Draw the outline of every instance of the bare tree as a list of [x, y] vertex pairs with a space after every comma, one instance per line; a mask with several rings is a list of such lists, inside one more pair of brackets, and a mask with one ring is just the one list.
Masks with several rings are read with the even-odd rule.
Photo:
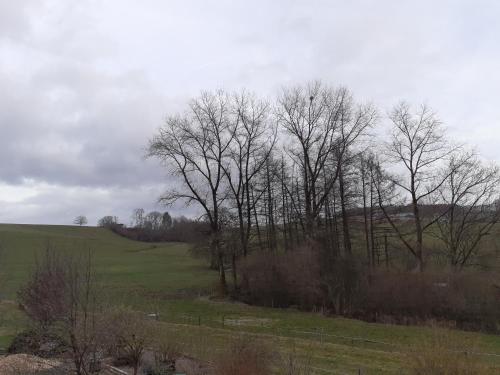
[[163, 218], [163, 214], [157, 211], [153, 211], [144, 216], [144, 223], [143, 225], [148, 229], [153, 231], [157, 231], [161, 229], [162, 228]]
[[138, 208], [133, 210], [132, 219], [132, 225], [137, 228], [141, 228], [144, 226], [145, 210], [142, 208]]
[[[421, 205], [425, 203], [432, 203], [437, 191], [441, 188], [447, 179], [447, 175], [438, 175], [437, 170], [446, 157], [453, 151], [445, 137], [443, 128], [435, 113], [425, 106], [421, 107], [416, 113], [412, 115], [410, 106], [404, 102], [395, 107], [390, 116], [392, 127], [391, 141], [387, 144], [386, 150], [390, 161], [397, 164], [399, 168], [403, 171], [400, 175], [394, 174], [392, 180], [404, 195], [409, 197], [413, 218], [413, 230], [409, 233], [398, 225], [383, 205], [381, 207], [387, 219], [408, 251], [415, 257], [418, 270], [423, 271], [425, 263], [424, 244], [424, 232], [438, 219], [434, 218], [427, 219], [422, 216]], [[410, 238], [415, 236], [415, 242]]]
[[36, 267], [28, 282], [21, 290], [19, 294], [21, 303], [28, 316], [41, 325], [45, 330], [56, 324], [70, 347], [73, 361], [77, 375], [86, 375], [92, 373], [98, 362], [97, 353], [102, 347], [102, 340], [98, 317], [98, 306], [97, 290], [93, 270], [91, 252], [81, 257], [76, 255], [70, 256], [56, 251], [48, 246], [42, 259], [36, 262]]
[[92, 373], [98, 364], [99, 360], [98, 353], [102, 345], [102, 340], [98, 317], [100, 307], [97, 292], [97, 288], [93, 266], [92, 254], [90, 251], [83, 256], [68, 256], [66, 260], [67, 278], [67, 290], [68, 311], [62, 320], [64, 330], [66, 334], [71, 348], [73, 360], [77, 375], [86, 375]]
[[[369, 220], [371, 252], [371, 264], [375, 265], [378, 254], [376, 232], [376, 222], [381, 220], [381, 216], [385, 217], [387, 221], [392, 222], [391, 227], [396, 225], [391, 215], [395, 208], [399, 207], [404, 203], [401, 199], [392, 175], [383, 168], [379, 157], [373, 154], [369, 156], [367, 164], [369, 183]], [[388, 232], [392, 230], [383, 225], [385, 258], [386, 267], [389, 267], [388, 242]]]
[[252, 194], [252, 186], [260, 170], [264, 167], [272, 152], [276, 138], [276, 131], [269, 118], [269, 106], [266, 102], [259, 100], [253, 95], [243, 92], [233, 97], [232, 109], [234, 118], [233, 125], [233, 140], [230, 146], [228, 157], [223, 166], [233, 200], [237, 210], [241, 250], [244, 257], [247, 255], [252, 226], [252, 213], [257, 203]]
[[489, 234], [492, 228], [499, 221], [500, 211], [498, 206], [500, 178], [498, 166], [484, 166], [476, 155], [472, 152], [461, 152], [453, 155], [444, 171], [446, 178], [445, 183], [440, 187], [439, 192], [445, 206], [446, 214], [440, 215], [437, 224], [436, 236], [443, 241], [447, 256], [452, 267], [459, 270], [468, 264], [476, 253], [483, 237]]
[[74, 219], [73, 223], [76, 225], [82, 226], [87, 224], [88, 222], [87, 218], [85, 216], [81, 215], [79, 216], [78, 216]]
[[216, 264], [219, 270], [219, 278], [222, 293], [226, 294], [226, 280], [224, 266], [224, 256], [220, 243], [220, 231], [219, 211], [227, 196], [224, 180], [223, 162], [230, 152], [229, 147], [233, 138], [229, 97], [224, 92], [220, 91], [215, 93], [204, 93], [198, 98], [191, 102], [187, 113], [183, 115], [167, 117], [166, 123], [150, 141], [148, 149], [148, 156], [157, 158], [167, 167], [173, 175], [179, 177], [183, 189], [171, 189], [161, 198], [162, 202], [169, 204], [181, 200], [187, 204], [196, 203], [203, 211], [206, 219], [210, 225], [212, 238], [211, 243], [212, 262]]
[[373, 160], [374, 158], [373, 154], [361, 154], [360, 157], [358, 166], [361, 186], [361, 192], [363, 212], [364, 236], [367, 255], [367, 262], [372, 268], [374, 264], [372, 257], [373, 249], [373, 241], [370, 235], [373, 231], [373, 212], [372, 214], [373, 204], [370, 193], [373, 191], [372, 185], [372, 181], [370, 177], [373, 166]]
[[[325, 201], [338, 179], [341, 165], [345, 162], [345, 153], [354, 143], [376, 120], [376, 112], [373, 107], [355, 105], [351, 94], [344, 88], [334, 89], [323, 86], [319, 81], [303, 87], [297, 87], [284, 90], [278, 100], [276, 112], [277, 120], [286, 131], [291, 138], [292, 146], [286, 148], [288, 153], [300, 170], [301, 187], [304, 210], [306, 232], [309, 237], [313, 236]], [[301, 205], [297, 201], [293, 203], [297, 207]], [[326, 177], [326, 181], [321, 180]]]
[[48, 243], [41, 257], [37, 256], [35, 260], [35, 266], [28, 281], [18, 292], [20, 303], [27, 316], [39, 325], [41, 329], [45, 331], [52, 325], [66, 316], [68, 311], [67, 294], [67, 270], [66, 265], [62, 258], [60, 253], [55, 251]]

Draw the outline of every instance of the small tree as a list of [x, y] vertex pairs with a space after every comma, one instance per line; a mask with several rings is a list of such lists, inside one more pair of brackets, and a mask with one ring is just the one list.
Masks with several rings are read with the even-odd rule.
[[79, 216], [78, 216], [74, 219], [73, 223], [76, 225], [82, 226], [87, 224], [88, 222], [87, 218], [85, 216], [81, 215]]
[[406, 226], [398, 226], [384, 206], [380, 206], [388, 221], [407, 250], [414, 256], [418, 270], [423, 272], [426, 258], [424, 243], [424, 233], [437, 221], [436, 217], [426, 219], [422, 213], [422, 204], [433, 204], [438, 191], [445, 183], [448, 178], [447, 175], [437, 175], [437, 169], [455, 149], [450, 146], [441, 123], [434, 112], [425, 106], [413, 114], [411, 108], [407, 103], [401, 103], [394, 108], [390, 115], [392, 126], [391, 140], [386, 144], [386, 152], [390, 162], [395, 163], [403, 171], [401, 175], [395, 175], [391, 178], [393, 183], [409, 201], [412, 211], [413, 220], [410, 235]]
[[144, 226], [144, 222], [145, 210], [142, 208], [136, 208], [138, 209], [134, 209], [132, 216], [132, 225], [136, 228], [141, 228]]
[[75, 369], [77, 375], [87, 375], [95, 368], [97, 354], [102, 348], [103, 339], [99, 333], [104, 332], [100, 327], [97, 292], [93, 271], [91, 253], [81, 257], [62, 254], [48, 247], [42, 260], [38, 262], [30, 279], [19, 293], [20, 301], [28, 316], [44, 328], [57, 327], [58, 332], [69, 345]]
[[18, 293], [21, 306], [28, 316], [42, 328], [42, 331], [46, 331], [49, 327], [57, 321], [62, 319], [68, 313], [67, 286], [67, 271], [64, 262], [59, 253], [58, 253], [48, 245], [45, 250], [41, 259], [37, 257], [34, 269], [28, 282], [22, 287]]
[[91, 252], [87, 254], [79, 257], [67, 257], [66, 263], [67, 271], [68, 302], [69, 306], [68, 312], [62, 321], [62, 326], [70, 344], [77, 375], [85, 375], [95, 370], [96, 363], [98, 359], [97, 354], [102, 348], [103, 339], [101, 336], [100, 322], [98, 319], [100, 306], [97, 296], [97, 292]]
[[122, 308], [112, 311], [108, 316], [108, 321], [109, 337], [111, 345], [110, 350], [127, 361], [133, 368], [133, 374], [137, 375], [142, 362], [143, 356], [153, 336], [151, 328], [151, 322], [147, 321], [143, 315], [131, 310]]

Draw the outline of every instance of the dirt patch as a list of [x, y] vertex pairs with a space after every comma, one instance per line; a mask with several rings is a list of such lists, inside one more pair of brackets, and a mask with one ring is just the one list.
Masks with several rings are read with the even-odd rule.
[[19, 375], [21, 374], [26, 375], [49, 370], [58, 369], [62, 367], [62, 363], [56, 360], [50, 360], [25, 354], [16, 354], [14, 355], [10, 355], [0, 358], [0, 374], [7, 375]]

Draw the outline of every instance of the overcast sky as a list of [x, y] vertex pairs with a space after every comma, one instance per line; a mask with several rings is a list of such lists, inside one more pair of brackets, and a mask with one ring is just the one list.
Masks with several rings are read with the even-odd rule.
[[[76, 215], [85, 214], [93, 225], [99, 217], [111, 214], [128, 223], [133, 207], [158, 208], [156, 200], [167, 184], [168, 177], [156, 161], [143, 159], [143, 149], [166, 115], [182, 109], [187, 100], [201, 90], [223, 88], [229, 90], [244, 88], [266, 96], [274, 95], [282, 85], [320, 79], [332, 84], [348, 86], [359, 100], [370, 100], [385, 113], [402, 98], [414, 104], [427, 103], [437, 111], [455, 139], [473, 144], [486, 159], [500, 160], [500, 109], [498, 92], [500, 87], [500, 1], [463, 1], [383, 1], [330, 1], [141, 0], [0, 0], [0, 222], [70, 224]], [[183, 206], [172, 209], [175, 215], [183, 213]]]

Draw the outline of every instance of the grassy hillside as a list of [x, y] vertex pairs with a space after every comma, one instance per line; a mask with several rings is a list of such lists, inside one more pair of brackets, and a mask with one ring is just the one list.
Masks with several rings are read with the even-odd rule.
[[14, 298], [19, 285], [25, 280], [36, 258], [36, 253], [40, 254], [48, 246], [64, 251], [75, 252], [92, 251], [97, 275], [100, 283], [107, 289], [111, 290], [115, 296], [121, 292], [125, 293], [146, 291], [160, 293], [173, 293], [204, 290], [215, 280], [216, 276], [206, 268], [204, 263], [187, 256], [187, 245], [174, 243], [166, 244], [151, 244], [127, 240], [105, 229], [92, 227], [20, 225], [2, 224], [0, 228], [0, 271], [3, 275], [2, 292], [10, 299]]
[[257, 336], [268, 342], [271, 347], [281, 352], [295, 350], [302, 356], [309, 357], [317, 373], [357, 373], [358, 369], [363, 369], [365, 374], [399, 374], [407, 361], [405, 353], [419, 343], [445, 335], [449, 341], [461, 348], [469, 344], [469, 350], [495, 355], [474, 355], [495, 368], [492, 372], [500, 371], [500, 337], [487, 335], [418, 327], [389, 326], [339, 318], [327, 318], [319, 314], [287, 310], [253, 307], [238, 303], [212, 301], [207, 296], [217, 280], [217, 274], [207, 269], [203, 261], [190, 257], [187, 246], [183, 244], [149, 244], [126, 240], [104, 229], [86, 227], [14, 225], [0, 225], [1, 263], [1, 292], [5, 300], [0, 304], [0, 346], [5, 346], [13, 334], [25, 324], [22, 314], [17, 310], [15, 302], [16, 291], [26, 278], [32, 266], [37, 252], [43, 251], [47, 244], [64, 251], [75, 252], [92, 249], [99, 282], [109, 302], [131, 305], [146, 312], [160, 312], [161, 319], [169, 331], [180, 339], [192, 354], [207, 359], [231, 338], [243, 334]]

